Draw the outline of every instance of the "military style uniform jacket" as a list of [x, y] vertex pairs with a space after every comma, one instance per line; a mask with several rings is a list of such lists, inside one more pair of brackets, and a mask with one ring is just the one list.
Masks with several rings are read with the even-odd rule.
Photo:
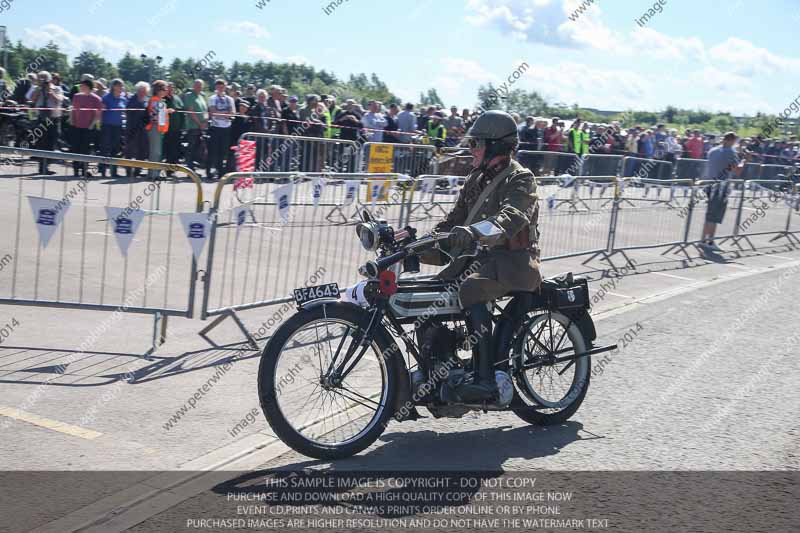
[[[434, 228], [438, 232], [449, 232], [453, 227], [472, 224], [490, 219], [503, 230], [503, 238], [486, 253], [477, 258], [479, 268], [476, 273], [470, 275], [473, 294], [468, 295], [463, 305], [497, 298], [511, 291], [520, 290], [535, 291], [541, 283], [538, 242], [538, 198], [533, 174], [513, 159], [506, 164], [482, 171], [473, 171], [467, 178], [454, 207], [443, 221]], [[457, 279], [467, 267], [475, 272], [475, 266], [470, 266], [472, 261], [461, 259], [453, 262], [438, 275], [443, 279]], [[487, 197], [471, 221], [465, 220], [484, 190], [495, 178], [502, 180]], [[436, 249], [421, 256], [422, 263], [445, 265], [450, 259]]]

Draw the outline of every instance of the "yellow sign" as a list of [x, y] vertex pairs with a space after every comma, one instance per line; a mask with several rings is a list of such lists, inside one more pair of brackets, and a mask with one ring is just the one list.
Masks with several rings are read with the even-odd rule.
[[369, 173], [393, 173], [393, 145], [389, 144], [372, 144], [370, 146], [367, 171]]
[[[369, 173], [393, 173], [393, 144], [370, 144], [367, 171]], [[366, 199], [367, 203], [374, 201], [387, 201], [391, 182], [390, 180], [375, 178], [370, 178], [368, 183]]]

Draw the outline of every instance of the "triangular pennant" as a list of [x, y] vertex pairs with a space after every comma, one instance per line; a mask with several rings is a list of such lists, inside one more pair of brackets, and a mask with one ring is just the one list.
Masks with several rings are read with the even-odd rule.
[[294, 184], [290, 182], [276, 189], [272, 192], [281, 218], [284, 223], [288, 222], [289, 216], [289, 212], [292, 199], [292, 195]]
[[555, 206], [556, 202], [556, 196], [555, 194], [551, 194], [547, 199], [547, 207], [552, 210]]
[[648, 197], [650, 189], [650, 187], [649, 185], [645, 185], [644, 188], [644, 196], [645, 198]]
[[357, 196], [357, 192], [359, 187], [359, 182], [356, 180], [346, 180], [346, 188], [345, 197], [342, 205], [345, 206], [352, 204], [355, 200]]
[[456, 176], [451, 176], [448, 178], [449, 186], [450, 190], [452, 191], [456, 189], [458, 184], [458, 177]]
[[324, 188], [327, 184], [327, 179], [319, 177], [315, 177], [312, 182], [312, 192], [313, 204], [315, 207], [318, 206], [321, 200]]
[[431, 194], [435, 193], [436, 178], [426, 178], [422, 180], [421, 187], [420, 191], [424, 194]]
[[199, 259], [202, 252], [209, 233], [209, 229], [211, 225], [208, 215], [204, 213], [179, 213], [179, 218], [183, 226], [185, 234], [191, 247], [195, 259]]
[[676, 195], [676, 188], [678, 188], [674, 185], [673, 184], [670, 188], [670, 201], [674, 200], [674, 199]]
[[662, 187], [658, 186], [656, 188], [656, 197], [659, 198], [661, 197], [662, 189]]
[[43, 248], [47, 246], [70, 206], [70, 202], [63, 200], [54, 200], [40, 197], [28, 196], [29, 201], [40, 238], [40, 242]]
[[589, 196], [590, 198], [593, 196], [594, 184], [590, 182], [589, 181], [588, 188], [589, 192]]
[[250, 205], [246, 204], [238, 206], [233, 209], [233, 219], [237, 226], [237, 230], [246, 222], [248, 213], [254, 219]]
[[144, 217], [144, 213], [141, 209], [119, 208], [106, 206], [106, 212], [118, 245], [123, 256], [127, 256], [128, 250], [137, 231]]

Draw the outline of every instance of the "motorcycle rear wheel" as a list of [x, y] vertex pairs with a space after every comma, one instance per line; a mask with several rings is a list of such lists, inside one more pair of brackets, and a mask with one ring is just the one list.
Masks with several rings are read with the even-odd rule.
[[571, 362], [555, 363], [528, 370], [521, 370], [521, 364], [546, 360], [544, 346], [550, 351], [565, 351], [557, 357], [583, 353], [587, 350], [585, 340], [578, 326], [561, 313], [551, 312], [549, 322], [547, 313], [527, 316], [517, 341], [513, 345], [514, 352], [520, 354], [515, 361], [514, 383], [517, 396], [525, 406], [511, 409], [517, 416], [529, 423], [539, 425], [551, 425], [565, 422], [577, 411], [584, 399], [589, 387], [591, 363], [590, 356], [581, 357]]

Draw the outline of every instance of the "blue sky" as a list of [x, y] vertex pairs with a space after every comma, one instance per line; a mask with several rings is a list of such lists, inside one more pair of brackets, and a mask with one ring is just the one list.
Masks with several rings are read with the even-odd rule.
[[[68, 3], [48, 1], [44, 11], [41, 2], [11, 0], [11, 8], [0, 14], [0, 25], [7, 25], [10, 38], [36, 46], [54, 40], [72, 57], [86, 48], [116, 60], [127, 50], [166, 57], [202, 57], [212, 49], [223, 62], [264, 60], [305, 62], [343, 77], [354, 72], [375, 72], [399, 97], [415, 100], [420, 91], [435, 86], [447, 105], [472, 106], [480, 83], [502, 83], [523, 61], [531, 66], [513, 87], [539, 91], [550, 100], [604, 109], [662, 109], [668, 105], [729, 111], [737, 115], [780, 111], [800, 95], [800, 54], [796, 47], [800, 22], [799, 0], [746, 1], [742, 0], [666, 0], [661, 12], [641, 27], [634, 21], [654, 5], [650, 1], [572, 0], [426, 0], [386, 1], [346, 0], [328, 15], [322, 9], [332, 0], [265, 0], [263, 10], [256, 7], [257, 0], [210, 1], [200, 0], [166, 0], [159, 2], [120, 0], [73, 0]], [[583, 1], [591, 4], [574, 22], [568, 18]]]

